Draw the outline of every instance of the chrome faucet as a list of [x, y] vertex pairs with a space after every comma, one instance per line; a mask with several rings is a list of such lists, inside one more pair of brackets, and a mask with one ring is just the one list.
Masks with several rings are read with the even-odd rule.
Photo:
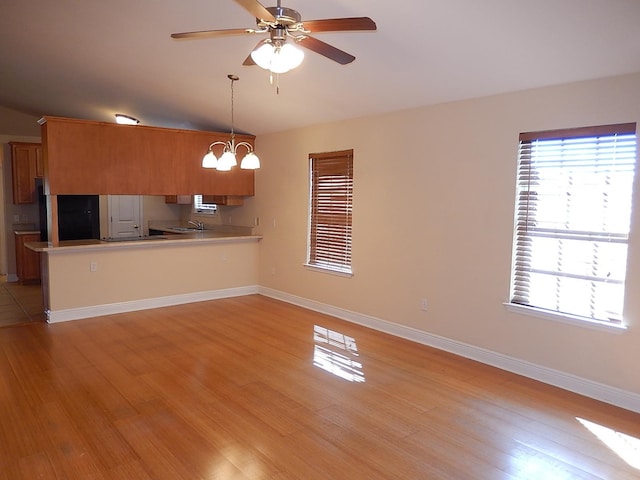
[[204, 223], [202, 222], [198, 222], [190, 220], [189, 219], [188, 223], [193, 225], [199, 230], [204, 230]]

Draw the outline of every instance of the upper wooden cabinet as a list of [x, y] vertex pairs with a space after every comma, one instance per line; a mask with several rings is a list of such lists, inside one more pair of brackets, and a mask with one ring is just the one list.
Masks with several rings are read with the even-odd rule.
[[37, 143], [10, 142], [11, 150], [13, 201], [14, 204], [28, 204], [36, 202], [35, 179], [43, 177], [43, 157], [41, 144]]
[[[194, 131], [141, 126], [132, 126], [54, 117], [45, 117], [41, 120], [44, 155], [44, 167], [45, 185], [48, 194], [105, 194], [184, 195], [201, 194], [250, 196], [254, 194], [254, 172], [236, 167], [227, 173], [201, 168], [201, 160], [213, 141], [226, 141], [230, 138], [228, 133]], [[253, 144], [254, 136], [236, 135], [236, 141], [243, 141]]]
[[228, 206], [240, 206], [244, 204], [244, 199], [240, 196], [213, 195], [202, 195], [202, 204], [212, 204]]
[[192, 196], [190, 195], [165, 195], [165, 203], [174, 204], [192, 204]]

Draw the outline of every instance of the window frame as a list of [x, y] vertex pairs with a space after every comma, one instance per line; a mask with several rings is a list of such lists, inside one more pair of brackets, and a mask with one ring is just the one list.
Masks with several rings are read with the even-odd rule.
[[[504, 303], [508, 311], [530, 315], [541, 318], [608, 331], [622, 331], [627, 328], [623, 315], [626, 296], [625, 286], [628, 267], [628, 241], [631, 228], [631, 217], [633, 209], [638, 157], [636, 123], [625, 123], [623, 124], [605, 125], [589, 127], [521, 133], [519, 137], [519, 143], [515, 203], [516, 202], [512, 248], [512, 264], [510, 284], [509, 301]], [[522, 187], [525, 181], [531, 182], [532, 177], [538, 178], [538, 173], [531, 170], [531, 160], [523, 157], [523, 144], [548, 140], [570, 140], [597, 138], [599, 143], [601, 137], [612, 137], [618, 135], [633, 135], [635, 144], [631, 176], [629, 184], [630, 192], [628, 199], [629, 205], [629, 228], [624, 239], [625, 249], [625, 268], [622, 278], [622, 298], [620, 304], [620, 319], [607, 319], [591, 317], [560, 310], [554, 310], [516, 300], [519, 294], [515, 292], [520, 288], [517, 284], [521, 279], [524, 271], [527, 283], [532, 280], [526, 276], [527, 268], [519, 264], [527, 255], [517, 251], [523, 248], [532, 253], [533, 246], [523, 246], [525, 241], [532, 241], [535, 235], [528, 232], [529, 219], [524, 212], [531, 212], [535, 205], [529, 208], [529, 200], [523, 203], [523, 193], [530, 199], [532, 193], [537, 194], [541, 187], [532, 190], [532, 183], [528, 184], [526, 188]], [[602, 232], [613, 238], [617, 232], [612, 228]], [[588, 157], [592, 165], [598, 165], [594, 157]], [[529, 162], [529, 170], [525, 173], [523, 165]], [[562, 233], [552, 237], [558, 239], [564, 238]], [[576, 216], [575, 210], [571, 209], [572, 219]], [[577, 189], [570, 189], [567, 193], [575, 193]], [[555, 279], [563, 275], [552, 276]], [[530, 289], [528, 283], [524, 289]], [[544, 216], [542, 221], [549, 221]]]
[[208, 215], [212, 216], [217, 214], [218, 210], [218, 206], [215, 204], [203, 204], [202, 199], [203, 195], [194, 194], [193, 196], [192, 213], [200, 215]]
[[[309, 269], [349, 277], [353, 276], [352, 256], [353, 210], [353, 149], [339, 151], [309, 154], [309, 201], [306, 261], [304, 265]], [[338, 201], [328, 203], [317, 195], [319, 189], [335, 197]]]

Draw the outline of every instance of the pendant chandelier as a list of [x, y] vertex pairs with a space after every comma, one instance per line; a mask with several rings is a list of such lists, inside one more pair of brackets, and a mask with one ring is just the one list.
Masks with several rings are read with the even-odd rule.
[[[237, 158], [236, 156], [238, 147], [244, 147], [247, 151], [240, 164], [240, 168], [245, 169], [256, 169], [260, 168], [260, 162], [258, 157], [255, 153], [252, 145], [246, 142], [235, 142], [234, 121], [234, 82], [240, 79], [237, 75], [229, 74], [228, 77], [231, 81], [231, 129], [230, 140], [226, 142], [218, 141], [211, 143], [207, 152], [202, 160], [202, 168], [216, 169], [219, 171], [230, 171], [233, 167], [237, 165]], [[223, 153], [218, 159], [213, 152], [213, 147], [217, 145], [223, 145]]]

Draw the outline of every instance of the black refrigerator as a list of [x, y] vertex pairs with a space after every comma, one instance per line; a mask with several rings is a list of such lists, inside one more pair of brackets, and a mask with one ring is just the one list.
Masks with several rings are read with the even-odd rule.
[[[58, 217], [58, 233], [60, 241], [69, 240], [100, 239], [99, 202], [99, 195], [57, 195]], [[41, 180], [37, 178], [36, 185], [38, 194], [40, 231], [41, 241], [48, 241], [47, 222], [47, 212], [46, 199]]]

